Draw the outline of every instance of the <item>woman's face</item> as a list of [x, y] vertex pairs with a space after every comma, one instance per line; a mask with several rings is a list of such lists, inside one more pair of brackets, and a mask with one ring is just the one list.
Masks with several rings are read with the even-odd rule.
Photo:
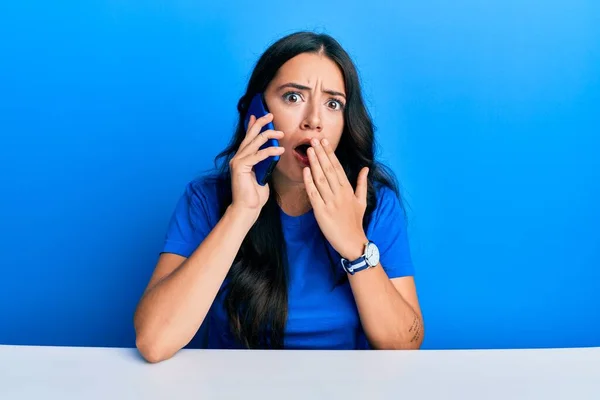
[[269, 110], [274, 116], [273, 124], [276, 130], [283, 131], [285, 136], [279, 142], [285, 149], [274, 171], [274, 178], [292, 183], [303, 183], [302, 169], [308, 165], [306, 150], [312, 138], [327, 139], [333, 148], [337, 148], [344, 127], [345, 87], [342, 72], [335, 62], [323, 55], [308, 53], [303, 53], [289, 60], [282, 65], [264, 93], [265, 101]]

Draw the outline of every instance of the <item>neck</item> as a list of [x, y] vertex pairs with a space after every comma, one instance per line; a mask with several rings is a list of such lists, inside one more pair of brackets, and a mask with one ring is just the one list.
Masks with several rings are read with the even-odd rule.
[[278, 195], [279, 205], [284, 213], [291, 216], [298, 216], [304, 214], [309, 211], [312, 207], [303, 182], [294, 182], [274, 171], [273, 178], [273, 188]]

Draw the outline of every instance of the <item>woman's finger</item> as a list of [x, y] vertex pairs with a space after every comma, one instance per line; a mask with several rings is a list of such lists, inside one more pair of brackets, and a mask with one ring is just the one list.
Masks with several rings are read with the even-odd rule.
[[[341, 187], [340, 181], [327, 153], [321, 142], [316, 139], [313, 139], [312, 145], [315, 150], [316, 155], [324, 175], [326, 178], [332, 192], [335, 194], [339, 192]], [[325, 140], [322, 141], [326, 142]]]
[[360, 172], [357, 179], [357, 184], [355, 192], [356, 197], [361, 203], [366, 204], [366, 200], [368, 188], [368, 177], [369, 167], [363, 167]]
[[325, 175], [321, 166], [318, 158], [313, 147], [308, 147], [307, 154], [309, 159], [310, 165], [310, 169], [314, 183], [319, 192], [321, 197], [326, 203], [330, 201], [334, 196], [326, 176]]
[[[248, 128], [244, 139], [240, 145], [238, 152], [243, 149], [257, 136], [264, 126], [273, 121], [273, 114], [269, 113], [264, 116], [260, 118], [256, 119], [256, 120], [252, 125], [248, 124]], [[255, 116], [251, 116], [251, 120], [252, 118]]]
[[311, 172], [311, 168], [305, 167], [303, 170], [303, 177], [305, 188], [310, 200], [313, 207], [314, 208], [320, 207], [324, 205], [324, 201], [321, 195], [314, 182], [313, 177]]
[[280, 140], [286, 135], [281, 131], [275, 131], [270, 129], [258, 134], [246, 147], [243, 152], [246, 153], [255, 153], [259, 150], [261, 146], [269, 141], [269, 139], [275, 139]]
[[323, 147], [336, 174], [341, 187], [351, 184], [350, 183], [344, 169], [336, 155], [334, 150], [330, 143], [325, 139], [323, 139], [322, 142]]
[[245, 166], [252, 167], [269, 157], [272, 156], [280, 155], [284, 153], [285, 149], [284, 147], [275, 146], [271, 146], [257, 152], [240, 159], [240, 160]]

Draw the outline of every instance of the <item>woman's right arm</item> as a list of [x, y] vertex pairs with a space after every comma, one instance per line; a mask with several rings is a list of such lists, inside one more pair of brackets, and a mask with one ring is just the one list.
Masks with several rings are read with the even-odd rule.
[[235, 209], [230, 206], [221, 219], [197, 249], [187, 258], [169, 253], [163, 253], [160, 257], [147, 289], [139, 303], [134, 318], [134, 324], [136, 332], [136, 346], [144, 358], [150, 362], [157, 362], [170, 358], [191, 340], [201, 325], [215, 297], [231, 266], [244, 238], [254, 222], [255, 217], [250, 213], [241, 209]]
[[272, 120], [272, 113], [257, 120], [251, 116], [246, 135], [237, 152], [230, 162], [232, 201], [223, 216], [192, 254], [188, 258], [168, 253], [161, 254], [151, 279], [137, 307], [134, 317], [134, 325], [136, 333], [136, 346], [143, 357], [150, 362], [158, 362], [169, 358], [191, 341], [203, 322], [233, 262], [246, 235], [258, 217], [269, 196], [269, 186], [259, 186], [253, 171], [253, 166], [270, 156], [279, 155], [285, 151], [282, 147], [269, 147], [259, 150], [262, 145], [270, 138], [282, 139], [283, 132], [268, 130], [259, 135], [260, 129]]

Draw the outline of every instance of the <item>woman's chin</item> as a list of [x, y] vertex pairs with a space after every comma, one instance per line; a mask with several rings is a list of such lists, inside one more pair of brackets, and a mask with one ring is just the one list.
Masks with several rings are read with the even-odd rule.
[[287, 165], [282, 165], [278, 164], [275, 169], [273, 173], [273, 179], [278, 181], [285, 182], [289, 185], [290, 184], [304, 184], [303, 173], [303, 167], [295, 163], [291, 166]]

